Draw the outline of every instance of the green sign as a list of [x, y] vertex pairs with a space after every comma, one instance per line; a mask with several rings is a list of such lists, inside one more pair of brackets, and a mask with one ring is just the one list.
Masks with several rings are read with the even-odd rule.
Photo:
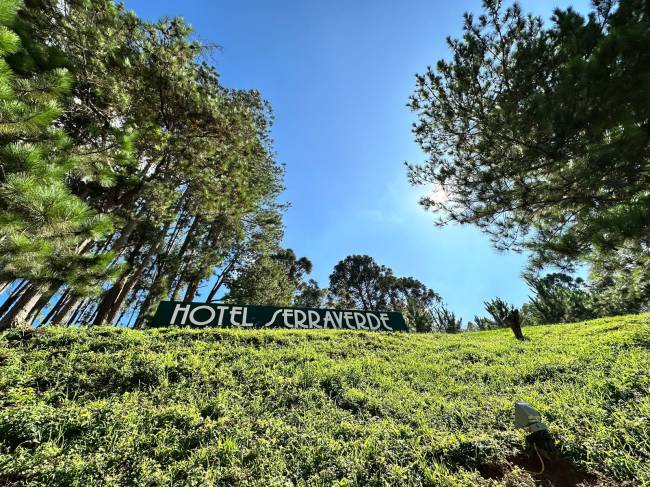
[[242, 306], [206, 303], [163, 301], [159, 306], [151, 322], [150, 327], [160, 327], [173, 325], [199, 327], [271, 328], [308, 329], [344, 329], [378, 331], [408, 331], [402, 313], [392, 312], [301, 308], [261, 306]]

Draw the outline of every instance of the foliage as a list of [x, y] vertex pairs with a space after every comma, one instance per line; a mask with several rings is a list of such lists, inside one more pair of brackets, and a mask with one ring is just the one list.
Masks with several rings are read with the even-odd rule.
[[596, 252], [592, 256], [588, 282], [564, 273], [551, 273], [541, 277], [532, 273], [525, 273], [524, 278], [533, 293], [528, 302], [522, 306], [525, 324], [547, 324], [579, 321], [596, 317], [620, 315], [647, 311], [650, 304], [650, 278], [649, 269], [650, 259], [646, 245], [627, 243], [616, 251]]
[[647, 243], [643, 242], [636, 243], [628, 242], [615, 251], [600, 251], [595, 253], [590, 270], [590, 288], [593, 294], [593, 306], [599, 315], [611, 315], [642, 312], [650, 310], [650, 250]]
[[473, 319], [468, 322], [467, 327], [467, 331], [482, 331], [491, 330], [496, 328], [495, 323], [491, 319], [481, 316], [475, 315]]
[[410, 277], [396, 277], [390, 268], [379, 264], [371, 257], [367, 255], [350, 255], [338, 263], [330, 276], [329, 297], [330, 302], [336, 307], [354, 309], [399, 311], [403, 313], [409, 327], [416, 331], [432, 331], [432, 308], [435, 304], [440, 302], [440, 296], [417, 279]]
[[455, 222], [477, 225], [490, 234], [499, 248], [528, 248], [535, 251], [532, 264], [574, 263], [576, 259], [589, 257], [594, 250], [618, 248], [626, 242], [647, 239], [650, 231], [650, 129], [650, 90], [646, 87], [650, 71], [650, 4], [645, 0], [595, 1], [593, 10], [586, 19], [571, 9], [555, 11], [551, 26], [545, 29], [540, 18], [525, 15], [517, 4], [503, 9], [500, 0], [484, 0], [484, 11], [478, 18], [466, 13], [461, 39], [448, 39], [452, 59], [440, 61], [417, 78], [417, 88], [409, 103], [419, 118], [413, 129], [415, 139], [427, 156], [426, 164], [409, 166], [409, 176], [413, 184], [433, 185], [436, 191], [420, 200], [423, 206], [440, 213], [440, 223]]
[[441, 301], [439, 294], [430, 289], [417, 279], [410, 277], [401, 277], [394, 280], [391, 291], [390, 304], [390, 309], [402, 312], [409, 329], [420, 332], [432, 331], [433, 318], [432, 315], [434, 309]]
[[461, 331], [462, 327], [462, 318], [457, 317], [453, 312], [448, 309], [445, 305], [441, 304], [434, 307], [432, 311], [433, 325], [433, 329], [441, 332], [454, 333]]
[[[468, 486], [507, 485], [508, 479], [484, 479], [479, 471], [509, 470], [507, 459], [524, 449], [524, 432], [513, 429], [513, 402], [520, 398], [540, 409], [563, 455], [591, 473], [604, 473], [603, 486], [623, 482], [637, 486], [650, 482], [648, 422], [650, 418], [650, 315], [639, 315], [561, 326], [527, 328], [528, 341], [516, 341], [510, 330], [452, 334], [391, 334], [337, 331], [280, 331], [159, 329], [145, 332], [115, 328], [48, 328], [40, 330], [10, 330], [0, 336], [0, 485], [428, 485]], [[519, 470], [522, 485], [533, 485], [531, 476]]]
[[[282, 188], [283, 167], [275, 162], [270, 134], [272, 112], [258, 91], [226, 88], [220, 82], [219, 73], [205, 61], [212, 47], [193, 38], [190, 27], [181, 19], [168, 18], [148, 23], [111, 0], [38, 0], [28, 2], [19, 13], [15, 29], [26, 39], [24, 52], [10, 60], [35, 85], [41, 84], [40, 101], [50, 108], [29, 122], [48, 134], [67, 134], [64, 143], [51, 152], [13, 150], [12, 160], [38, 164], [37, 152], [44, 161], [38, 166], [57, 173], [13, 176], [17, 184], [5, 184], [5, 198], [15, 203], [7, 208], [24, 213], [13, 232], [20, 236], [22, 227], [45, 234], [43, 240], [27, 235], [15, 244], [37, 256], [49, 252], [57, 237], [74, 233], [78, 245], [53, 265], [41, 265], [41, 259], [16, 258], [14, 268], [34, 260], [32, 267], [44, 273], [62, 267], [68, 273], [47, 280], [47, 290], [39, 296], [34, 289], [40, 278], [6, 266], [8, 288], [0, 281], [0, 291], [6, 292], [0, 315], [21, 313], [27, 323], [127, 323], [140, 328], [162, 298], [193, 300], [210, 279], [213, 283], [204, 299], [214, 300], [223, 295], [224, 288], [253, 263], [275, 252], [282, 237], [282, 206], [276, 199]], [[50, 102], [44, 85], [34, 73], [52, 62], [71, 71], [73, 78], [64, 77], [57, 85], [54, 70], [47, 81], [57, 88], [61, 110]], [[80, 281], [85, 272], [94, 268], [90, 255], [105, 273], [90, 283]], [[66, 227], [48, 217], [43, 213], [64, 214]], [[80, 247], [89, 254], [75, 267]], [[45, 177], [42, 188], [35, 177]], [[11, 255], [2, 249], [1, 258]], [[66, 198], [66, 205], [55, 203]]]
[[494, 299], [486, 302], [484, 304], [486, 311], [491, 315], [495, 327], [507, 327], [507, 317], [514, 311], [514, 307], [498, 297]]
[[261, 256], [244, 269], [228, 284], [229, 290], [223, 301], [231, 303], [244, 303], [254, 305], [290, 306], [301, 284], [303, 276], [311, 272], [312, 264], [306, 257], [297, 258], [292, 249], [281, 249], [272, 255], [265, 255]]
[[467, 330], [490, 330], [492, 329], [508, 327], [508, 317], [514, 312], [515, 307], [507, 303], [498, 297], [484, 303], [485, 309], [491, 317], [490, 318], [475, 316], [473, 320], [468, 323]]
[[379, 264], [371, 257], [367, 255], [351, 255], [336, 264], [329, 278], [330, 282], [329, 291], [333, 301], [341, 308], [369, 310], [387, 310], [389, 305], [390, 290], [393, 284], [394, 278], [392, 270], [385, 266]]
[[565, 274], [553, 273], [540, 278], [529, 274], [524, 277], [534, 294], [522, 308], [525, 324], [548, 324], [579, 321], [591, 318], [597, 315], [592, 302], [593, 296], [581, 278], [575, 279]]
[[[0, 0], [0, 154], [0, 283], [22, 280], [29, 282], [17, 303], [2, 319], [1, 329], [27, 316], [20, 313], [27, 304], [49, 299], [53, 290], [65, 285], [81, 296], [92, 296], [101, 292], [101, 285], [113, 277], [109, 267], [113, 254], [101, 251], [91, 252], [88, 244], [91, 240], [103, 238], [112, 228], [110, 217], [96, 212], [81, 198], [74, 194], [68, 185], [69, 179], [89, 166], [89, 157], [78, 150], [64, 130], [54, 124], [64, 111], [61, 102], [70, 88], [71, 79], [67, 70], [57, 66], [49, 57], [47, 49], [43, 48], [38, 64], [33, 56], [33, 43], [26, 30], [15, 26], [15, 15], [21, 4], [14, 0]], [[105, 164], [110, 165], [112, 158], [125, 154], [118, 149], [106, 155]]]
[[310, 279], [307, 281], [302, 281], [299, 285], [294, 298], [293, 305], [297, 307], [320, 308], [326, 306], [326, 299], [328, 291], [327, 289], [321, 289], [317, 281]]

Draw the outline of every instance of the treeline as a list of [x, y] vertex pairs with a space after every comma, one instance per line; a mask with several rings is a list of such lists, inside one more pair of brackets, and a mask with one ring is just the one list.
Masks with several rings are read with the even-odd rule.
[[[367, 256], [350, 255], [334, 267], [327, 290], [308, 280], [312, 262], [281, 246], [283, 166], [275, 161], [270, 133], [273, 113], [258, 91], [225, 88], [208, 59], [214, 47], [196, 40], [181, 18], [147, 23], [111, 0], [28, 0], [24, 6], [15, 0], [0, 0], [0, 329], [16, 324], [117, 324], [142, 328], [161, 299], [239, 302], [264, 304], [400, 310], [414, 330], [456, 331], [465, 327], [435, 292], [413, 277], [399, 277]], [[465, 15], [463, 38], [448, 40], [452, 56], [417, 76], [417, 86], [409, 104], [418, 116], [413, 135], [427, 157], [424, 164], [409, 166], [410, 182], [439, 189], [421, 203], [439, 214], [441, 223], [474, 224], [489, 234], [498, 248], [529, 251], [532, 258], [525, 276], [532, 297], [516, 314], [525, 324], [551, 323], [648, 310], [650, 303], [650, 92], [650, 4], [646, 0], [596, 1], [588, 18], [570, 10], [557, 10], [548, 29], [537, 17], [525, 15], [517, 5], [505, 9], [499, 0], [486, 0], [481, 16]], [[466, 324], [471, 330], [502, 326], [515, 307], [497, 299], [486, 303], [486, 315]], [[586, 283], [570, 274], [586, 265], [589, 271]]]
[[[315, 281], [302, 282], [298, 285], [294, 305], [309, 307], [324, 307], [398, 311], [402, 313], [410, 330], [417, 332], [439, 332], [454, 333], [462, 331], [478, 331], [517, 326], [528, 326], [583, 321], [599, 317], [648, 311], [648, 302], [638, 298], [640, 294], [629, 294], [612, 285], [603, 286], [597, 281], [588, 282], [581, 278], [556, 272], [540, 275], [526, 271], [523, 276], [530, 293], [527, 301], [518, 307], [498, 297], [484, 302], [484, 313], [466, 322], [447, 305], [439, 294], [415, 278], [395, 276], [391, 269], [376, 262], [372, 257], [365, 255], [352, 255], [339, 262], [329, 277], [329, 288], [321, 289]], [[632, 285], [635, 277], [629, 276], [628, 284]]]
[[283, 206], [276, 200], [282, 189], [283, 167], [274, 160], [269, 130], [273, 119], [270, 108], [257, 91], [225, 88], [208, 60], [212, 47], [193, 39], [190, 27], [179, 18], [147, 23], [111, 0], [29, 0], [23, 7], [15, 0], [0, 0], [0, 254], [1, 328], [16, 323], [119, 323], [140, 327], [161, 298], [192, 300], [208, 281], [211, 287], [201, 290], [206, 299], [215, 299], [236, 276], [246, 274], [257, 262], [291, 256], [281, 247]]
[[181, 19], [164, 19], [155, 23], [145, 22], [111, 0], [32, 0], [23, 7], [13, 0], [0, 0], [3, 35], [0, 39], [1, 69], [0, 172], [0, 328], [18, 324], [117, 324], [142, 328], [161, 299], [216, 301], [284, 306], [327, 307], [403, 311], [413, 330], [431, 330], [430, 306], [441, 301], [439, 296], [413, 277], [398, 277], [368, 256], [351, 255], [335, 266], [327, 289], [307, 277], [313, 268], [310, 260], [280, 246], [284, 206], [277, 201], [282, 188], [283, 167], [275, 162], [269, 132], [272, 120], [270, 108], [258, 92], [225, 88], [207, 59], [212, 47], [192, 39], [190, 28]]

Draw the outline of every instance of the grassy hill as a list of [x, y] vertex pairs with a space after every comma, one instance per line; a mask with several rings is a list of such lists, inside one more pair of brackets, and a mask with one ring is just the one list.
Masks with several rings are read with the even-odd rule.
[[[564, 458], [582, 473], [563, 482], [609, 485], [650, 483], [650, 314], [572, 324], [524, 329], [529, 340], [517, 343], [509, 330], [448, 335], [387, 334], [338, 331], [256, 331], [163, 329], [142, 332], [111, 328], [10, 331], [0, 336], [0, 485], [460, 485], [534, 485], [531, 476], [519, 467], [538, 466], [522, 454], [525, 434], [513, 428], [513, 402], [525, 399], [541, 410]], [[551, 479], [555, 465], [549, 464], [548, 474]]]

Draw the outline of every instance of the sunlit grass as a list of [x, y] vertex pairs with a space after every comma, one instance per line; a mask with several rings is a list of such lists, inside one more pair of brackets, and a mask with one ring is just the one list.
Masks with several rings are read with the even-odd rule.
[[337, 331], [261, 331], [162, 329], [143, 332], [111, 328], [9, 331], [0, 338], [0, 484], [93, 485], [238, 485], [475, 485], [488, 484], [476, 470], [482, 465], [501, 464], [524, 447], [523, 433], [513, 428], [513, 404], [516, 399], [528, 400], [541, 411], [564, 456], [590, 472], [599, 472], [612, 479], [650, 482], [650, 314], [524, 329], [528, 341], [518, 342], [509, 330], [456, 334], [390, 334]]

